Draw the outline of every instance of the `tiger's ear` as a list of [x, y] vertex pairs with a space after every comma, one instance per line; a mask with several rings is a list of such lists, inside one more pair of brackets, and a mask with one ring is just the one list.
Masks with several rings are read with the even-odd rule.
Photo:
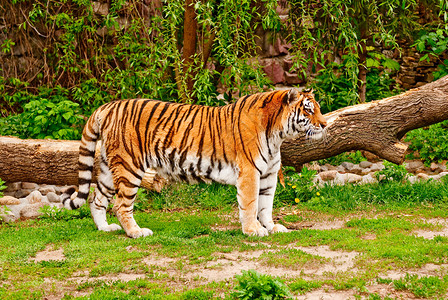
[[307, 88], [303, 90], [303, 93], [310, 94], [314, 93], [313, 92], [313, 88]]
[[297, 101], [298, 101], [298, 96], [297, 98], [298, 92], [296, 88], [291, 88], [285, 96], [284, 95], [283, 102], [284, 104], [289, 105]]

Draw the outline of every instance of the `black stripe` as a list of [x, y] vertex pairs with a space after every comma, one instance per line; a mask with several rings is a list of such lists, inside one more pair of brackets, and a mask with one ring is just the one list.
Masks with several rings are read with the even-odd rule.
[[259, 195], [262, 195], [266, 196], [271, 195], [270, 192], [270, 191], [272, 187], [269, 187], [265, 188], [259, 190]]
[[79, 171], [92, 171], [93, 169], [93, 165], [86, 164], [81, 162], [78, 162], [78, 167]]
[[89, 193], [85, 193], [79, 192], [77, 196], [77, 198], [81, 199], [85, 199], [84, 200], [88, 198]]
[[265, 179], [274, 174], [275, 174], [275, 172], [272, 172], [264, 174], [259, 178], [261, 179]]

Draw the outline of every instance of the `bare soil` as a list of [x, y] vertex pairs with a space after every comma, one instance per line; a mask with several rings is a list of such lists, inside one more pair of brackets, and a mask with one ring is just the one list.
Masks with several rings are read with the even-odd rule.
[[[176, 290], [182, 290], [187, 283], [189, 287], [206, 284], [212, 282], [224, 281], [231, 282], [236, 274], [241, 274], [242, 270], [253, 269], [261, 273], [284, 278], [291, 278], [298, 277], [310, 280], [322, 280], [329, 279], [337, 273], [343, 273], [355, 275], [360, 271], [355, 264], [361, 253], [332, 250], [327, 246], [299, 247], [294, 244], [272, 247], [267, 243], [268, 249], [264, 250], [248, 251], [243, 252], [235, 251], [228, 253], [215, 253], [211, 261], [198, 265], [191, 264], [183, 258], [176, 259], [165, 257], [147, 257], [143, 259], [142, 263], [147, 265], [153, 271], [166, 275], [166, 284]], [[296, 249], [324, 259], [322, 263], [307, 265], [303, 268], [287, 268], [267, 265], [260, 257], [265, 253], [279, 251], [283, 249]], [[88, 271], [83, 271], [75, 274], [61, 285], [65, 286], [64, 290], [71, 289], [67, 284], [73, 283], [72, 291], [76, 291], [75, 287], [81, 283], [86, 282], [103, 281], [107, 282], [118, 281], [130, 281], [145, 277], [145, 274], [129, 273], [122, 273], [111, 276], [90, 277]], [[359, 295], [361, 291], [351, 290], [336, 290], [330, 286], [324, 286], [297, 297], [297, 299], [325, 299], [355, 299], [355, 295]], [[390, 270], [381, 277], [393, 280], [402, 278], [407, 274], [416, 274], [420, 276], [429, 276], [442, 275], [448, 273], [448, 264], [437, 265], [433, 264], [428, 264], [419, 269], [411, 270]], [[375, 293], [382, 297], [389, 297], [401, 299], [415, 299], [414, 295], [404, 291], [396, 291], [391, 284], [379, 284], [375, 282], [366, 284], [366, 290], [361, 292], [367, 299], [369, 293]], [[439, 225], [441, 229], [437, 231], [416, 230], [413, 234], [427, 239], [431, 239], [438, 235], [448, 236], [448, 221], [436, 219], [425, 220], [430, 224]], [[30, 261], [36, 262], [53, 260], [60, 261], [66, 260], [62, 250], [49, 246], [44, 250], [38, 253]], [[346, 222], [342, 220], [334, 220], [312, 224], [308, 224], [304, 227], [322, 230], [328, 230], [342, 228]], [[372, 234], [361, 237], [368, 240], [377, 238]], [[126, 251], [138, 251], [138, 248], [128, 247]], [[82, 293], [76, 292], [76, 296], [84, 296], [86, 291]], [[57, 299], [59, 295], [54, 295], [46, 299]], [[54, 285], [53, 281], [48, 285]]]

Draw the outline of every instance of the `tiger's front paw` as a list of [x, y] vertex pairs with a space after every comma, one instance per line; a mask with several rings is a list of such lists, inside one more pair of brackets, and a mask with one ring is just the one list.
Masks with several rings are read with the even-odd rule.
[[126, 233], [130, 238], [136, 238], [143, 237], [151, 235], [153, 235], [153, 233], [150, 229], [146, 228], [139, 228], [137, 229], [136, 229]]
[[288, 232], [289, 230], [284, 226], [280, 224], [275, 224], [273, 228], [270, 231], [270, 233], [284, 232]]
[[243, 233], [248, 235], [251, 236], [257, 236], [261, 237], [269, 235], [269, 231], [264, 227], [258, 222], [258, 221], [250, 225], [243, 226]]

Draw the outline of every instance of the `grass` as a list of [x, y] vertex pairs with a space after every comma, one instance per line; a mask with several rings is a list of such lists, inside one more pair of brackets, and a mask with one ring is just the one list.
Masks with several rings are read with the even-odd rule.
[[[390, 182], [384, 184], [366, 185], [326, 186], [312, 191], [309, 198], [296, 203], [295, 199], [276, 201], [275, 216], [286, 225], [304, 225], [302, 229], [261, 238], [243, 236], [238, 219], [234, 188], [217, 184], [189, 186], [181, 184], [164, 190], [159, 194], [143, 191], [139, 193], [135, 217], [140, 226], [151, 228], [154, 232], [153, 236], [133, 240], [126, 237], [123, 231], [109, 233], [97, 231], [89, 215], [87, 206], [76, 212], [58, 211], [47, 211], [41, 219], [21, 222], [0, 224], [0, 299], [40, 299], [51, 296], [68, 299], [82, 298], [97, 299], [233, 299], [238, 285], [237, 279], [244, 267], [254, 268], [284, 282], [294, 296], [309, 292], [344, 291], [351, 297], [362, 297], [370, 299], [384, 299], [405, 298], [409, 295], [422, 298], [444, 298], [448, 291], [448, 238], [444, 236], [426, 239], [417, 235], [417, 231], [444, 231], [444, 226], [428, 220], [447, 218], [448, 183], [432, 182], [413, 184]], [[61, 260], [33, 261], [37, 254], [45, 250], [50, 252], [61, 248], [65, 257]], [[388, 295], [369, 292], [369, 287], [388, 282]], [[315, 228], [311, 225], [330, 223], [337, 220], [344, 225], [328, 230]], [[352, 266], [341, 268], [344, 256], [352, 253]], [[400, 278], [388, 278], [390, 272], [398, 272]], [[218, 274], [213, 280], [206, 280], [203, 275]], [[338, 254], [339, 259], [326, 256], [323, 252]], [[118, 222], [114, 216], [109, 215], [110, 222]], [[436, 266], [434, 270], [425, 270], [428, 265]], [[305, 249], [314, 249], [313, 254]]]

